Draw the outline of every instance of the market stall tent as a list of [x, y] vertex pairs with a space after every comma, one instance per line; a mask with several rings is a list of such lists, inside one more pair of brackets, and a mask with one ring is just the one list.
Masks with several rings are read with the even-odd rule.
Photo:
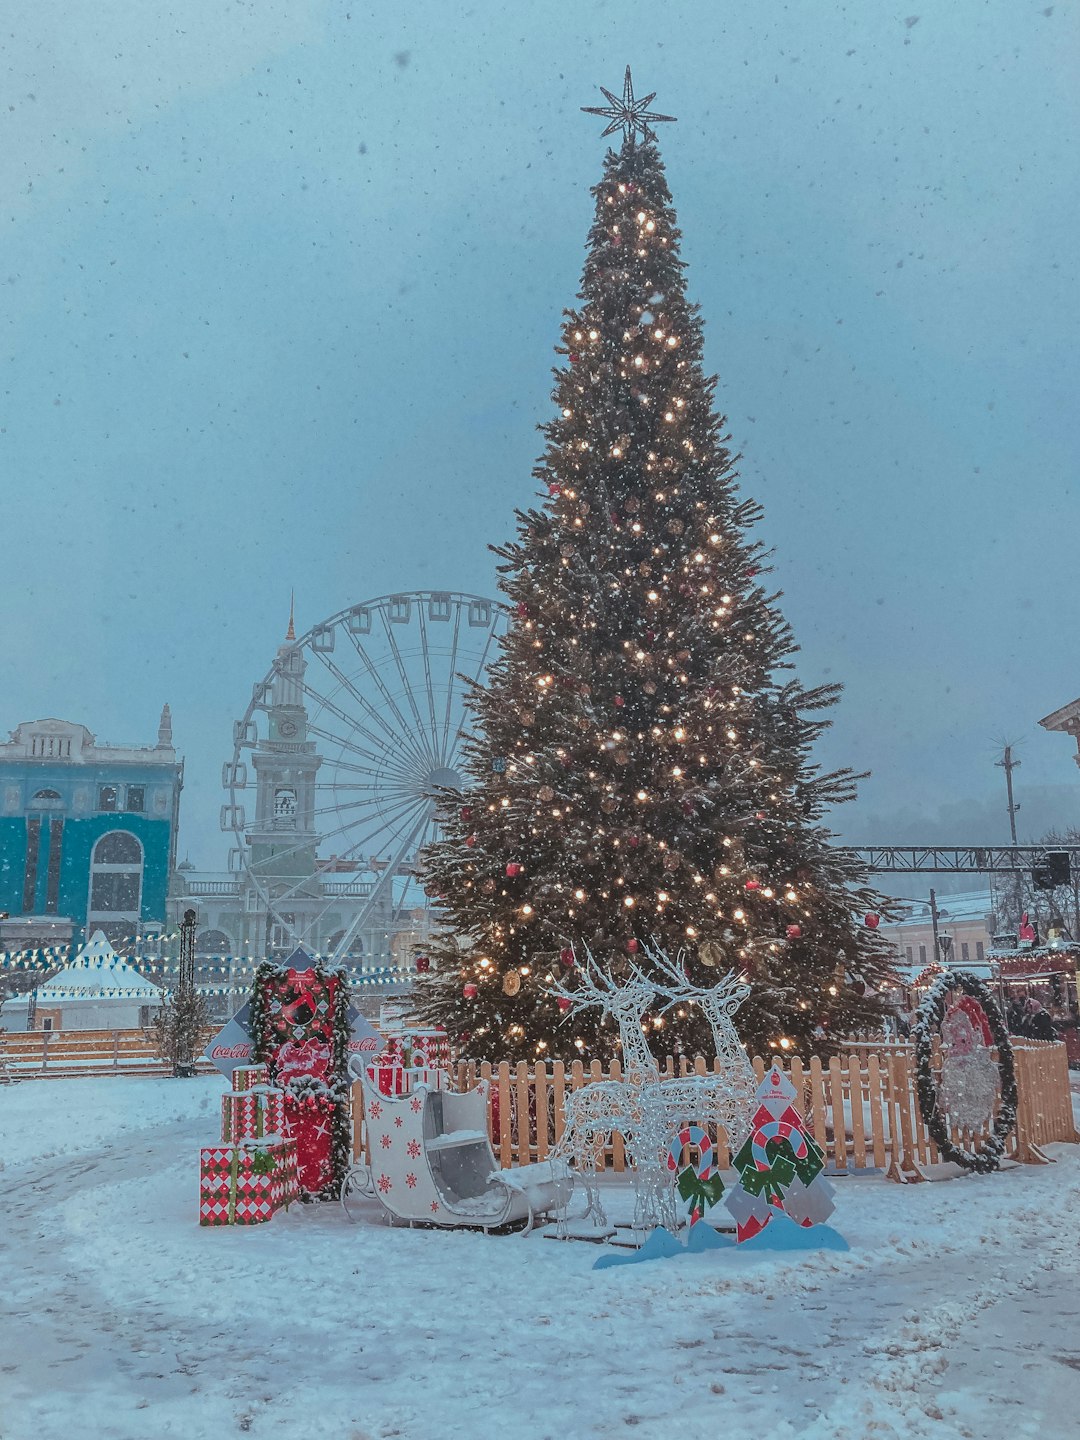
[[[35, 1029], [76, 1030], [136, 1028], [149, 1023], [150, 1016], [163, 1002], [161, 987], [148, 980], [116, 954], [103, 932], [97, 930], [68, 966], [33, 991], [36, 1014], [33, 1025]], [[24, 995], [8, 1000], [3, 1009], [3, 1023], [11, 1032], [26, 1031], [32, 997]]]

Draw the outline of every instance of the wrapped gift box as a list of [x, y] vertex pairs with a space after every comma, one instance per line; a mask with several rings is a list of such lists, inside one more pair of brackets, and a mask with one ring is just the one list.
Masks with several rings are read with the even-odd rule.
[[248, 1225], [267, 1222], [279, 1208], [288, 1204], [296, 1196], [298, 1184], [296, 1144], [291, 1139], [263, 1144], [251, 1142], [207, 1148], [200, 1150], [200, 1226]]
[[435, 1068], [410, 1066], [406, 1067], [391, 1063], [385, 1063], [381, 1060], [375, 1064], [367, 1067], [366, 1072], [369, 1083], [376, 1086], [380, 1092], [388, 1097], [407, 1095], [418, 1085], [424, 1085], [431, 1089], [440, 1090], [448, 1087], [448, 1077], [444, 1071]]
[[232, 1072], [232, 1089], [236, 1092], [242, 1092], [250, 1090], [258, 1086], [267, 1086], [269, 1082], [269, 1073], [266, 1065], [236, 1067]]
[[367, 1080], [377, 1087], [380, 1092], [389, 1097], [400, 1096], [407, 1093], [407, 1073], [402, 1065], [393, 1062], [385, 1063], [381, 1061], [366, 1067]]
[[242, 1092], [229, 1092], [222, 1096], [222, 1141], [232, 1144], [249, 1139], [261, 1139], [268, 1136], [285, 1137], [285, 1092], [262, 1084]]
[[405, 1065], [412, 1068], [449, 1068], [451, 1063], [449, 1039], [447, 1032], [441, 1029], [409, 1030], [404, 1038], [406, 1050]]

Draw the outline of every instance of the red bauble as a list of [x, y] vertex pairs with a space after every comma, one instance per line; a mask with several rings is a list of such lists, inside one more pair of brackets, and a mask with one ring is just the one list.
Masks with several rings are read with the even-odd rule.
[[620, 695], [616, 695], [614, 698], [614, 703], [616, 707], [623, 707], [625, 703], [624, 697]]
[[[549, 483], [549, 496], [552, 498], [557, 498], [561, 496], [562, 490], [561, 485], [554, 483]], [[521, 607], [519, 607], [519, 613], [521, 613]], [[526, 609], [523, 613], [527, 613]]]
[[689, 800], [684, 800], [681, 806], [683, 813], [689, 816], [693, 814], [695, 808], [693, 802]]
[[626, 943], [626, 953], [633, 954], [637, 953], [638, 947], [638, 942], [635, 938], [631, 938]]
[[506, 877], [514, 878], [521, 872], [523, 868], [521, 864], [517, 862], [508, 862], [505, 868]]
[[418, 973], [426, 973], [430, 972], [430, 958], [425, 956], [421, 956], [416, 958], [416, 969]]
[[745, 889], [748, 891], [756, 891], [761, 889], [761, 882], [756, 879], [750, 879], [745, 882]]
[[571, 1008], [571, 1001], [565, 997], [558, 997], [557, 1002], [558, 1008], [564, 1013]]
[[628, 839], [627, 843], [630, 848], [637, 848], [640, 843], [640, 838], [636, 835], [631, 835]]
[[460, 1040], [463, 1045], [468, 1044], [471, 1039], [471, 1032], [467, 1031], [463, 1031], [460, 1035]]
[[800, 938], [802, 934], [801, 927], [797, 924], [792, 924], [786, 927], [786, 934], [788, 939], [792, 940]]
[[462, 993], [464, 997], [469, 1000], [475, 999], [478, 992], [478, 988], [476, 984], [472, 982], [468, 982], [463, 986]]
[[766, 812], [756, 812], [756, 819], [763, 822], [766, 818]]
[[476, 843], [476, 838], [475, 833], [466, 837], [465, 841], [465, 845], [470, 848], [474, 847]]
[[460, 811], [461, 820], [468, 822], [472, 817], [473, 812], [471, 807], [463, 807]]
[[865, 915], [864, 919], [864, 923], [867, 928], [876, 929], [880, 922], [880, 916], [872, 912]]
[[580, 357], [577, 353], [569, 353], [569, 360], [571, 364], [577, 363]]
[[[517, 605], [516, 610], [517, 615], [521, 618], [526, 618], [529, 612], [528, 607], [523, 601]], [[553, 489], [558, 487], [552, 487]]]
[[575, 963], [575, 956], [572, 947], [565, 947], [560, 952], [560, 961], [565, 966], [572, 967]]

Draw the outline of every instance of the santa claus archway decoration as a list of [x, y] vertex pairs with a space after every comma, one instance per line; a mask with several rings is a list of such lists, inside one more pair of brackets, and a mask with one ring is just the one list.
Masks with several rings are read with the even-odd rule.
[[350, 1080], [348, 1073], [349, 993], [343, 970], [329, 970], [300, 948], [284, 962], [265, 961], [256, 972], [251, 1009], [251, 1024], [255, 1059], [269, 1067], [270, 1081], [285, 1091], [285, 1118], [290, 1136], [296, 1141], [300, 1191], [303, 1198], [336, 1198], [351, 1159]]
[[[959, 1164], [967, 1170], [985, 1174], [999, 1168], [1008, 1136], [1015, 1130], [1018, 1097], [1013, 1054], [1006, 1025], [999, 1008], [987, 987], [970, 972], [945, 970], [935, 980], [920, 1007], [914, 1031], [919, 1108], [925, 1125], [942, 1159]], [[953, 1140], [950, 1131], [989, 1134], [970, 1150]], [[934, 1037], [940, 1044], [941, 1066], [940, 1084], [933, 1074]], [[990, 1050], [997, 1049], [996, 1062]]]

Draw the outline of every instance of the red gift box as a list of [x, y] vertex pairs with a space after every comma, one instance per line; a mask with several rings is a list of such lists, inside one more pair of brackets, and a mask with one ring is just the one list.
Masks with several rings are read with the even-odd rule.
[[258, 1086], [266, 1086], [269, 1082], [269, 1072], [265, 1064], [237, 1067], [232, 1072], [232, 1088], [234, 1092], [242, 1092], [250, 1090]]
[[248, 1139], [261, 1139], [267, 1136], [283, 1137], [285, 1133], [285, 1092], [266, 1086], [259, 1086], [246, 1091], [225, 1093], [222, 1098], [222, 1140], [230, 1144], [235, 1144]]
[[400, 1063], [380, 1063], [366, 1066], [366, 1074], [369, 1082], [376, 1086], [382, 1094], [388, 1097], [400, 1096], [406, 1094], [408, 1089], [407, 1073]]
[[368, 1081], [377, 1087], [381, 1093], [389, 1097], [408, 1095], [416, 1086], [423, 1085], [435, 1090], [446, 1088], [448, 1077], [442, 1069], [415, 1066], [405, 1067], [395, 1064], [378, 1063], [367, 1067], [366, 1072]]
[[200, 1226], [215, 1226], [235, 1224], [248, 1225], [265, 1222], [296, 1196], [298, 1183], [296, 1144], [291, 1139], [270, 1143], [251, 1142], [200, 1149]]
[[448, 1033], [441, 1029], [413, 1030], [405, 1035], [406, 1057], [406, 1064], [411, 1067], [449, 1068], [451, 1061]]

